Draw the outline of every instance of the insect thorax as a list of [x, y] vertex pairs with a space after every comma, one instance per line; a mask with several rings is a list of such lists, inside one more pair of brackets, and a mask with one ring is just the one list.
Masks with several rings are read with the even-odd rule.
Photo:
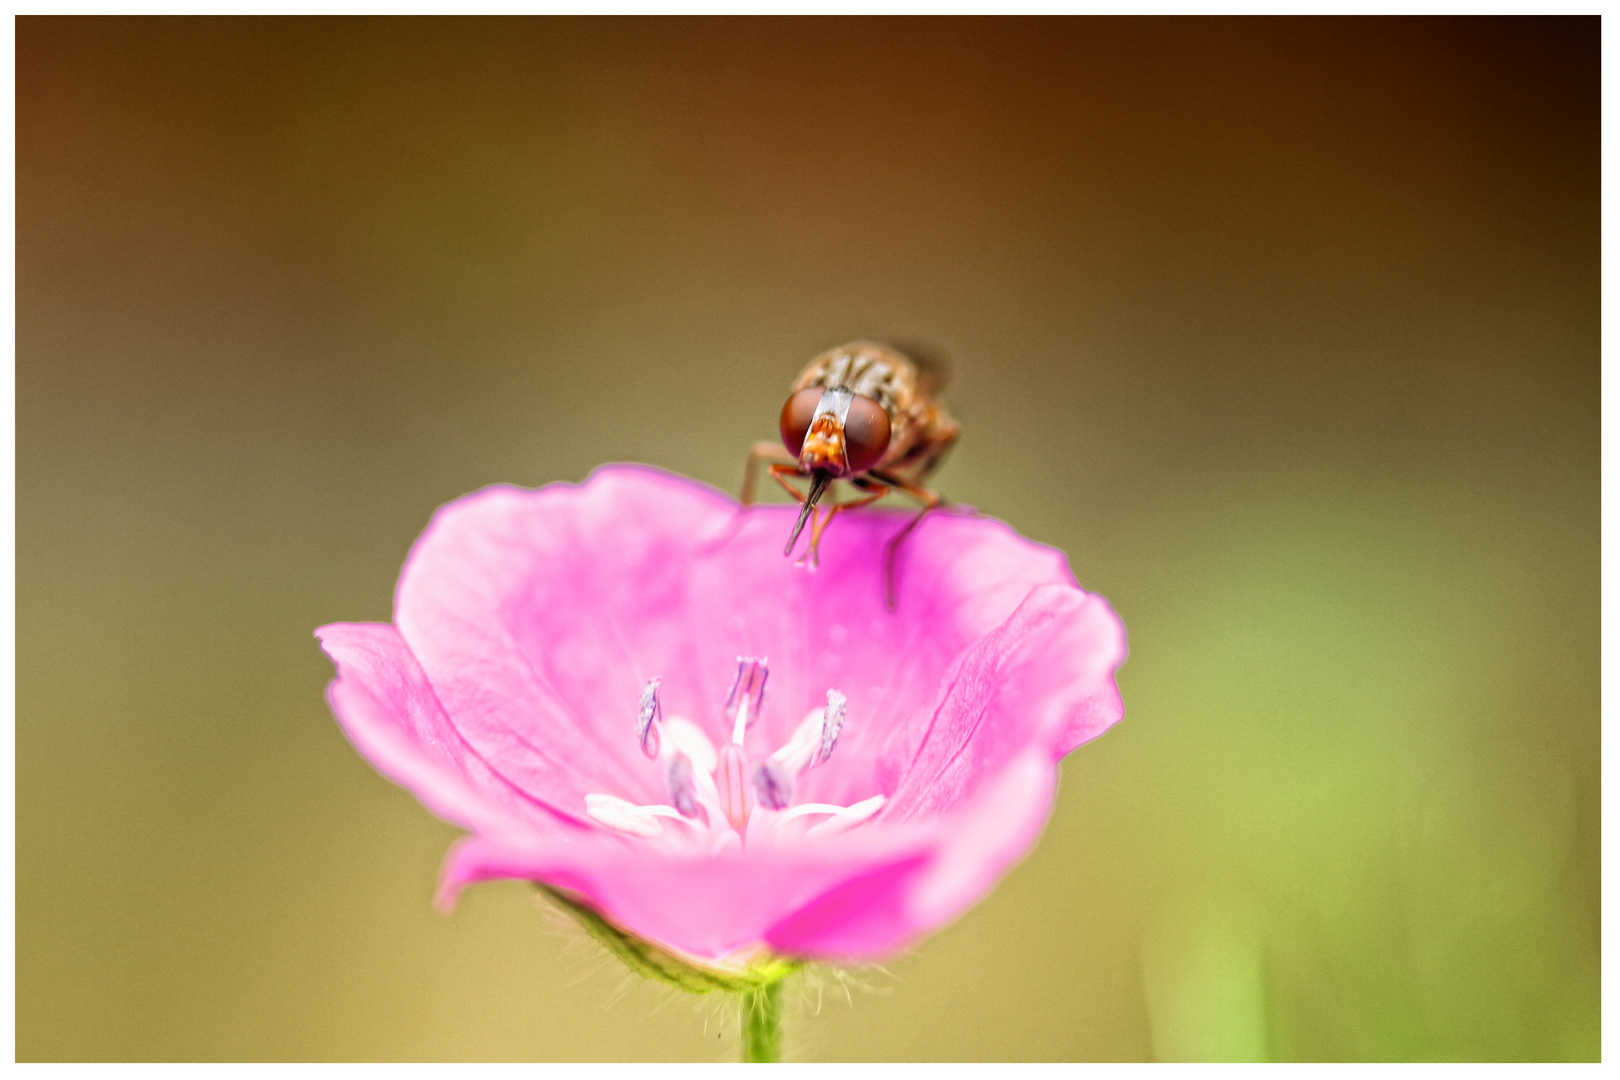
[[828, 351], [810, 362], [793, 385], [794, 392], [812, 386], [845, 387], [857, 394], [876, 400], [893, 419], [911, 404], [916, 384], [916, 368], [904, 356], [883, 346], [864, 342], [857, 342]]

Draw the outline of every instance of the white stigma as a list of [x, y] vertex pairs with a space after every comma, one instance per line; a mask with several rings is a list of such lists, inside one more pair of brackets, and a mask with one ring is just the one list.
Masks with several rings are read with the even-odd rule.
[[737, 673], [726, 703], [726, 717], [733, 721], [732, 742], [739, 746], [743, 745], [746, 729], [758, 715], [762, 707], [766, 680], [768, 679], [768, 658], [739, 657]]

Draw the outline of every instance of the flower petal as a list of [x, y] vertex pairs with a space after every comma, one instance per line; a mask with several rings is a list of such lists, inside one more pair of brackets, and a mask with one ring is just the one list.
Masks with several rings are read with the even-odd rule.
[[987, 783], [972, 802], [951, 815], [883, 830], [868, 827], [810, 845], [729, 851], [698, 857], [656, 857], [631, 843], [587, 834], [513, 846], [472, 836], [454, 846], [443, 871], [439, 903], [448, 907], [462, 887], [475, 881], [508, 878], [538, 880], [574, 893], [621, 928], [700, 958], [721, 959], [762, 942], [782, 955], [848, 961], [882, 958], [946, 924], [986, 893], [1035, 841], [1052, 807], [1057, 769], [1044, 750], [1024, 754]]
[[447, 718], [417, 662], [393, 626], [386, 624], [339, 623], [321, 627], [315, 633], [339, 672], [328, 686], [328, 701], [345, 734], [368, 761], [381, 772], [417, 796], [431, 811], [450, 822], [491, 835], [547, 833], [563, 827], [550, 811], [504, 781], [460, 737]]
[[1055, 799], [1058, 769], [1042, 751], [1034, 750], [1021, 755], [982, 786], [972, 803], [936, 822], [942, 840], [939, 856], [913, 895], [911, 911], [917, 924], [933, 929], [955, 918], [992, 889], [1001, 877], [1033, 848], [1048, 819]]
[[980, 778], [996, 773], [1027, 747], [1040, 746], [1054, 762], [1080, 743], [1095, 737], [1121, 718], [1122, 708], [1113, 675], [1126, 653], [1124, 627], [1103, 599], [1073, 588], [1042, 586], [1032, 591], [1007, 621], [968, 650], [954, 667], [938, 706], [897, 732], [886, 754], [902, 777], [884, 817], [894, 820], [949, 811], [972, 795]]
[[[773, 925], [764, 935], [772, 950], [789, 955], [848, 961], [878, 959], [949, 923], [991, 889], [1004, 873], [1030, 850], [1049, 816], [1055, 791], [1056, 767], [1044, 752], [1025, 753], [981, 787], [975, 799], [954, 813], [929, 820], [923, 826], [930, 841], [926, 855], [891, 862], [867, 873], [850, 873], [842, 882]], [[872, 825], [861, 839], [881, 835]], [[904, 833], [906, 826], [890, 826]]]
[[[517, 846], [471, 836], [457, 843], [448, 857], [441, 877], [440, 904], [449, 905], [464, 885], [481, 880], [512, 878], [542, 881], [574, 893], [621, 928], [699, 958], [722, 959], [760, 944], [773, 924], [853, 878], [905, 875], [901, 867], [922, 865], [932, 854], [929, 839], [920, 829], [910, 836], [879, 838], [881, 842], [842, 846], [829, 842], [810, 849], [744, 851], [736, 847], [709, 855], [651, 857], [633, 841], [597, 835]], [[889, 940], [872, 952], [890, 951], [897, 942]]]
[[[698, 957], [719, 959], [764, 944], [785, 954], [847, 960], [881, 957], [955, 917], [1027, 851], [1050, 813], [1059, 757], [1121, 718], [1113, 673], [1125, 657], [1125, 631], [1104, 600], [1079, 590], [1061, 553], [1023, 539], [1004, 524], [958, 511], [930, 513], [900, 550], [898, 611], [883, 607], [883, 550], [909, 515], [871, 511], [842, 515], [823, 538], [820, 570], [812, 573], [779, 554], [794, 511], [783, 506], [746, 509], [707, 487], [653, 469], [605, 466], [580, 485], [487, 489], [442, 508], [407, 560], [396, 597], [397, 635], [388, 627], [331, 626], [320, 632], [341, 671], [330, 692], [334, 710], [363, 754], [441, 814], [477, 831], [448, 856], [440, 891], [446, 902], [467, 882], [503, 876], [536, 880], [573, 892], [622, 928]], [[833, 689], [847, 697], [846, 720], [831, 758], [795, 780], [794, 802], [880, 806], [871, 818], [828, 826], [761, 811], [748, 843], [724, 829], [709, 844], [700, 824], [668, 809], [667, 761], [647, 761], [636, 742], [637, 703], [647, 679], [661, 678], [666, 756], [683, 751], [698, 765], [728, 736], [721, 709], [740, 656], [771, 657], [771, 677], [759, 721], [748, 728], [747, 756], [756, 762], [782, 747]], [[626, 835], [598, 825], [586, 812], [588, 795], [596, 809], [632, 807], [659, 836]], [[712, 778], [699, 768], [695, 795], [713, 820]]]
[[[806, 779], [805, 797], [846, 804], [879, 789], [878, 754], [895, 724], [913, 724], [963, 650], [1005, 621], [1032, 588], [1044, 584], [1074, 587], [1063, 554], [1023, 539], [1002, 523], [964, 513], [930, 513], [899, 551], [899, 610], [883, 607], [882, 553], [907, 516], [873, 511], [842, 515], [823, 539], [820, 570], [810, 573], [779, 554], [793, 511], [781, 505], [740, 510], [734, 500], [700, 484], [646, 467], [612, 466], [599, 469], [582, 485], [555, 484], [538, 491], [492, 487], [442, 508], [410, 554], [396, 596], [396, 622], [461, 733], [514, 783], [555, 803], [576, 804], [590, 791], [613, 791], [636, 802], [659, 798], [659, 777], [639, 760], [630, 735], [641, 688], [649, 678], [661, 678], [665, 710], [711, 722], [724, 700], [739, 655], [771, 657], [772, 675], [760, 722], [748, 732], [753, 753], [768, 752], [785, 742], [807, 710], [824, 703], [829, 687], [848, 695], [848, 720], [833, 758]], [[711, 737], [727, 736], [716, 718]]]
[[695, 701], [683, 672], [705, 666], [693, 657], [720, 658], [695, 646], [703, 630], [681, 618], [694, 546], [730, 520], [734, 511], [723, 496], [702, 486], [643, 470], [602, 470], [586, 485], [555, 484], [538, 491], [491, 487], [441, 508], [412, 551], [396, 592], [396, 621], [463, 735], [515, 783], [554, 802], [577, 803], [590, 791], [612, 791], [637, 802], [661, 798], [659, 772], [642, 761], [633, 737], [636, 704], [647, 679], [661, 677], [665, 713], [706, 716], [719, 707], [725, 687], [709, 687], [709, 700]]

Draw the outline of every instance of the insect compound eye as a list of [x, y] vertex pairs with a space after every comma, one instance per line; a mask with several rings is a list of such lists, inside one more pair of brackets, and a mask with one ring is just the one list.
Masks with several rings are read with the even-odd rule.
[[820, 387], [811, 387], [796, 392], [789, 397], [783, 407], [780, 418], [780, 430], [782, 441], [787, 450], [795, 456], [799, 455], [824, 389]]
[[878, 402], [865, 396], [857, 395], [852, 399], [844, 426], [846, 455], [851, 472], [862, 472], [877, 464], [890, 444], [891, 432], [888, 415]]

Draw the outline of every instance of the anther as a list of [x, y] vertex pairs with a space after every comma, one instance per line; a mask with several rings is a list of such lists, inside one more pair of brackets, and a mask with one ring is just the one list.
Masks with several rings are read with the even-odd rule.
[[654, 678], [647, 683], [642, 692], [640, 700], [637, 728], [637, 736], [644, 754], [650, 759], [656, 760], [659, 754], [661, 743], [661, 705], [659, 695], [660, 679]]
[[733, 743], [741, 745], [746, 728], [756, 719], [762, 706], [766, 681], [768, 677], [768, 658], [738, 657], [738, 672], [726, 702], [725, 715], [733, 724]]
[[670, 762], [667, 772], [667, 780], [671, 803], [682, 816], [688, 818], [697, 818], [698, 812], [693, 777], [693, 766], [691, 760], [683, 753], [676, 753]]
[[758, 803], [772, 810], [783, 810], [790, 802], [792, 783], [786, 772], [772, 761], [768, 759], [756, 765], [752, 773], [752, 779]]
[[829, 759], [836, 745], [844, 718], [846, 705], [845, 694], [830, 688], [827, 692], [827, 705], [825, 711], [820, 745], [812, 764], [820, 765]]

